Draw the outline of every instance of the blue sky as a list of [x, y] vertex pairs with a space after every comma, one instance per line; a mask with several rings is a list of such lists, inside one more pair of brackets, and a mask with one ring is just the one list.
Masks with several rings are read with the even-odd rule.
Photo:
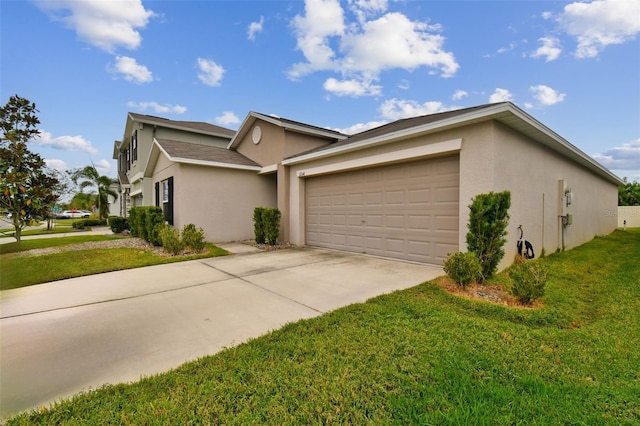
[[20, 1], [0, 1], [0, 101], [3, 105], [13, 93], [37, 103], [42, 134], [30, 147], [43, 156], [51, 167], [65, 170], [94, 163], [103, 174], [114, 176], [116, 163], [112, 158], [113, 142], [122, 138], [128, 111], [180, 120], [205, 121], [236, 130], [250, 110], [353, 133], [402, 118], [499, 101], [510, 100], [621, 177], [640, 181], [640, 0], [606, 0], [571, 2], [541, 1], [396, 1], [390, 0], [224, 1], [54, 0]]

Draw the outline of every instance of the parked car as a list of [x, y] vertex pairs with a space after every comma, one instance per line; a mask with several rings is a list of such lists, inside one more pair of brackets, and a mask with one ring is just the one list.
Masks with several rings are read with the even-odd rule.
[[79, 210], [66, 210], [55, 216], [58, 219], [83, 218], [87, 218], [90, 217], [91, 213], [87, 211]]

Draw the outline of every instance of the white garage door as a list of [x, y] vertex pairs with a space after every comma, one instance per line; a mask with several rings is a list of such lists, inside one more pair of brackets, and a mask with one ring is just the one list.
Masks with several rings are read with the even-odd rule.
[[306, 241], [309, 245], [435, 264], [442, 264], [447, 254], [458, 250], [459, 180], [459, 156], [447, 157], [366, 169], [308, 178], [306, 182]]

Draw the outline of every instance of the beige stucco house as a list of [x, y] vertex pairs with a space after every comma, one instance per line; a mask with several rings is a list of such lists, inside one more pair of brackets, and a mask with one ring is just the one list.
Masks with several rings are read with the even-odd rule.
[[281, 240], [298, 245], [317, 246], [440, 265], [447, 254], [466, 248], [468, 206], [475, 195], [492, 191], [511, 190], [512, 200], [508, 240], [501, 268], [510, 264], [516, 252], [519, 224], [524, 229], [524, 238], [532, 243], [537, 254], [577, 246], [600, 234], [607, 234], [617, 227], [617, 217], [606, 213], [617, 209], [617, 186], [622, 183], [619, 178], [560, 136], [512, 103], [497, 103], [401, 120], [352, 136], [285, 119], [251, 112], [225, 147], [210, 146], [194, 149], [191, 142], [162, 137], [154, 138], [146, 168], [142, 173], [158, 202], [172, 203], [174, 226], [192, 223], [204, 228], [210, 241], [240, 240], [253, 237], [252, 211], [255, 206], [277, 206], [282, 212]]
[[119, 185], [118, 210], [120, 216], [126, 217], [130, 208], [137, 206], [154, 206], [153, 181], [144, 175], [155, 138], [175, 139], [197, 145], [225, 147], [236, 132], [232, 130], [202, 122], [178, 121], [147, 115], [132, 113], [128, 113], [122, 140], [114, 143], [113, 158], [118, 161], [118, 177]]

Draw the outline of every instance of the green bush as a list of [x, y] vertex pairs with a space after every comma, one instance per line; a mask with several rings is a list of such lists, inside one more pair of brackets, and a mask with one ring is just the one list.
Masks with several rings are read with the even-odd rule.
[[75, 229], [83, 229], [88, 227], [97, 226], [103, 226], [107, 225], [107, 221], [103, 219], [94, 219], [88, 218], [90, 219], [83, 219], [77, 220], [72, 222], [72, 227]]
[[183, 227], [182, 234], [182, 242], [184, 246], [192, 251], [196, 252], [200, 252], [204, 250], [206, 244], [205, 239], [205, 234], [202, 228], [196, 228], [194, 224], [188, 224]]
[[277, 244], [278, 236], [279, 238], [281, 212], [276, 208], [268, 208], [263, 210], [262, 215], [262, 220], [264, 228], [264, 238], [266, 244], [273, 245]]
[[481, 268], [480, 263], [476, 255], [470, 252], [458, 252], [449, 255], [444, 264], [444, 272], [459, 285], [465, 286], [480, 279], [481, 275]]
[[145, 228], [146, 240], [151, 244], [158, 246], [163, 245], [159, 235], [159, 231], [164, 224], [165, 223], [163, 211], [160, 207], [146, 207], [145, 222]]
[[263, 217], [263, 211], [266, 209], [262, 207], [256, 207], [253, 212], [254, 230], [255, 240], [257, 244], [265, 244], [265, 235]]
[[511, 268], [509, 275], [512, 281], [512, 294], [522, 303], [529, 304], [535, 300], [540, 298], [544, 295], [546, 283], [549, 275], [549, 268], [538, 261], [528, 261]]
[[135, 237], [138, 237], [156, 246], [161, 246], [161, 240], [159, 236], [159, 226], [164, 224], [164, 216], [161, 208], [153, 206], [146, 206], [144, 207], [134, 207], [130, 209], [128, 222], [130, 227], [131, 235]]
[[173, 255], [177, 255], [181, 253], [184, 249], [184, 245], [180, 237], [180, 234], [178, 230], [166, 224], [162, 224], [164, 225], [158, 226], [158, 234], [161, 241], [161, 245], [165, 251]]
[[498, 193], [479, 194], [473, 199], [470, 208], [468, 231], [466, 238], [467, 248], [469, 252], [475, 253], [480, 263], [482, 271], [481, 281], [486, 281], [494, 275], [500, 261], [504, 255], [503, 247], [506, 242], [507, 228], [509, 216], [508, 211], [511, 201], [509, 190]]
[[129, 216], [128, 220], [131, 234], [131, 236], [141, 238], [146, 240], [144, 233], [144, 208], [140, 207], [132, 207], [129, 212]]
[[130, 228], [129, 227], [129, 226], [127, 218], [125, 218], [117, 216], [109, 216], [108, 221], [109, 225], [113, 233], [121, 233]]

